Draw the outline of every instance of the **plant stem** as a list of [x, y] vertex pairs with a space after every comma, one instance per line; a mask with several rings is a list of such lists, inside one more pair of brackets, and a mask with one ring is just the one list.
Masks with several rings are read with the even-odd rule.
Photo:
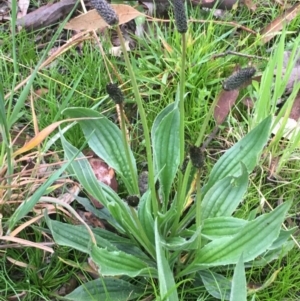
[[126, 132], [125, 119], [123, 107], [123, 104], [119, 104], [120, 114], [121, 124], [121, 128], [123, 140], [127, 161], [129, 165], [130, 170], [132, 179], [133, 179], [134, 191], [135, 194], [139, 194], [139, 189], [138, 184], [136, 171], [132, 163], [132, 159], [130, 155], [130, 148], [128, 142], [126, 138]]
[[[185, 72], [186, 50], [186, 35], [182, 33], [182, 45], [181, 68], [180, 72], [179, 93], [179, 100], [180, 122], [179, 134], [180, 136], [180, 166], [182, 166], [184, 160], [185, 142], [185, 109], [184, 104], [185, 82]], [[181, 197], [186, 190], [186, 186], [182, 185], [183, 183], [183, 175], [180, 171], [178, 181], [178, 188], [176, 201], [177, 203], [177, 212], [175, 221], [172, 228], [172, 232], [177, 229], [177, 226], [179, 222], [182, 211], [184, 200], [182, 201]], [[176, 233], [172, 233], [173, 235]]]
[[184, 160], [184, 156], [185, 138], [185, 130], [184, 126], [185, 122], [185, 112], [184, 103], [185, 83], [185, 71], [186, 51], [186, 35], [182, 33], [182, 53], [180, 79], [179, 96], [179, 100], [180, 120], [180, 164], [182, 164]]
[[117, 31], [123, 52], [124, 57], [125, 61], [131, 81], [137, 105], [141, 120], [144, 133], [146, 149], [147, 156], [148, 170], [148, 181], [151, 192], [152, 208], [154, 217], [156, 217], [158, 213], [158, 201], [156, 197], [156, 194], [154, 178], [154, 171], [152, 155], [150, 136], [147, 120], [145, 112], [139, 92], [135, 76], [133, 71], [131, 65], [128, 54], [126, 49], [124, 40], [119, 26], [117, 26]]

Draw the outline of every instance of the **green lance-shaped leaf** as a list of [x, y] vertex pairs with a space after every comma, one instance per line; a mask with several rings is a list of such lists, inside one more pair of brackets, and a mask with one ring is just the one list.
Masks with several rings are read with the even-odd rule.
[[227, 177], [223, 179], [218, 181], [209, 189], [205, 195], [201, 204], [201, 220], [205, 220], [207, 218], [222, 216], [230, 216], [236, 209], [242, 200], [243, 196], [247, 190], [248, 182], [248, 174], [246, 169], [243, 165], [243, 172], [241, 176], [237, 177]]
[[231, 286], [231, 281], [223, 276], [210, 270], [200, 270], [196, 275], [196, 279], [200, 276], [205, 288], [209, 294], [218, 299], [225, 300], [229, 300], [230, 296]]
[[138, 217], [141, 224], [147, 236], [152, 244], [154, 245], [155, 241], [154, 230], [154, 220], [152, 215], [151, 198], [150, 190], [148, 190], [142, 197], [139, 204], [138, 209]]
[[90, 255], [95, 264], [99, 267], [99, 271], [101, 275], [106, 276], [115, 276], [126, 275], [130, 277], [142, 276], [147, 277], [152, 277], [157, 278], [157, 271], [154, 267], [154, 262], [152, 267], [143, 260], [140, 259], [135, 256], [126, 253], [121, 251], [113, 251], [111, 252], [106, 249], [100, 248], [94, 245], [91, 248]]
[[247, 290], [246, 279], [245, 270], [243, 262], [243, 255], [241, 255], [234, 270], [233, 280], [232, 281], [230, 297], [230, 301], [247, 301]]
[[232, 237], [239, 232], [241, 228], [245, 226], [248, 222], [247, 220], [240, 219], [232, 217], [212, 217], [214, 218], [209, 218], [204, 220], [203, 223], [203, 228], [201, 232], [201, 235], [211, 240], [219, 239], [227, 236]]
[[[70, 161], [78, 152], [77, 148], [68, 143], [62, 135], [61, 137], [62, 144], [67, 161], [71, 162], [68, 168], [70, 172], [75, 174], [80, 183], [84, 188], [89, 193], [96, 199], [100, 201], [106, 207], [108, 207], [110, 203], [117, 203], [121, 206], [124, 206], [124, 202], [120, 199], [116, 193], [106, 185], [97, 180], [93, 171], [85, 156], [81, 153], [79, 153], [76, 160]], [[124, 230], [120, 225], [118, 228], [119, 231], [124, 232]], [[119, 223], [117, 216], [113, 216]]]
[[197, 254], [193, 264], [186, 268], [183, 274], [185, 274], [196, 271], [197, 269], [206, 268], [210, 266], [217, 266], [231, 264], [237, 264], [240, 254], [243, 253], [244, 263], [254, 259], [268, 249], [279, 236], [281, 225], [292, 202], [286, 202], [278, 207], [272, 212], [262, 215], [254, 220], [249, 222], [236, 234], [232, 237], [227, 237], [215, 240], [203, 247]]
[[[120, 232], [134, 235], [135, 239], [140, 242], [143, 246], [150, 254], [154, 255], [154, 248], [144, 231], [136, 219], [136, 215], [135, 209], [130, 208], [110, 187], [97, 180], [85, 156], [80, 153], [77, 158], [78, 159], [71, 162], [69, 170], [74, 173], [81, 184], [95, 199], [100, 200], [103, 205], [108, 209], [111, 215], [117, 223], [112, 223]], [[77, 149], [65, 140], [62, 135], [61, 140], [67, 160], [77, 153]]]
[[160, 296], [161, 300], [170, 300], [174, 301], [178, 300], [178, 295], [174, 278], [173, 273], [171, 269], [167, 259], [165, 255], [165, 252], [162, 246], [161, 239], [158, 230], [158, 223], [156, 218], [155, 223], [155, 237], [156, 255], [157, 267], [160, 292]]
[[231, 238], [227, 238], [213, 241], [201, 249], [197, 255], [197, 264], [210, 265], [236, 264], [241, 253], [243, 253], [243, 257], [245, 262], [252, 260], [261, 254], [269, 248], [277, 238], [279, 236], [281, 225], [292, 202], [286, 202], [271, 212], [263, 215], [253, 221], [249, 222], [235, 235]]
[[[46, 222], [51, 232], [56, 243], [60, 245], [72, 247], [72, 248], [80, 251], [85, 253], [89, 253], [89, 246], [91, 243], [90, 236], [87, 230], [84, 226], [79, 225], [77, 226], [64, 223], [57, 221], [51, 220], [46, 214], [45, 216]], [[98, 246], [109, 248], [107, 249], [112, 250], [117, 250], [117, 248], [106, 239], [102, 238], [99, 236], [94, 234]]]
[[63, 113], [73, 118], [78, 118], [87, 117], [87, 120], [79, 120], [78, 122], [81, 127], [91, 149], [120, 175], [129, 193], [133, 195], [139, 193], [135, 189], [134, 181], [137, 181], [137, 172], [135, 158], [130, 150], [130, 157], [131, 163], [134, 168], [134, 175], [131, 175], [129, 164], [127, 160], [125, 149], [122, 141], [122, 134], [119, 128], [115, 124], [99, 113], [94, 110], [85, 108], [68, 108]]
[[270, 116], [265, 119], [256, 127], [232, 147], [228, 150], [225, 153], [217, 162], [214, 166], [212, 170], [207, 183], [203, 189], [204, 194], [218, 181], [228, 176], [237, 176], [241, 174], [240, 162], [243, 162], [249, 172], [251, 172], [257, 163], [258, 157], [267, 141], [269, 136], [272, 118]]
[[125, 281], [121, 279], [104, 277], [102, 278], [96, 279], [88, 282], [78, 287], [71, 293], [64, 297], [65, 300], [76, 301], [83, 301], [108, 300], [120, 301], [124, 301], [136, 299], [142, 295], [144, 291], [144, 287], [139, 287], [129, 282]]
[[[169, 195], [172, 184], [178, 169], [179, 164], [180, 148], [179, 127], [180, 121], [178, 108], [173, 104], [171, 104], [164, 109], [156, 118], [153, 125], [151, 134], [152, 138], [153, 146], [153, 152], [156, 171], [157, 172], [164, 198], [164, 204], [167, 204]], [[173, 108], [172, 110], [169, 108]]]

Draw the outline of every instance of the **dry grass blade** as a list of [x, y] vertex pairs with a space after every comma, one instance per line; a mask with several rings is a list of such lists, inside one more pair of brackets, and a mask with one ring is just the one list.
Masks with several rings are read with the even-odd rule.
[[60, 125], [65, 122], [65, 120], [63, 121], [55, 122], [44, 129], [40, 132], [27, 143], [22, 147], [15, 152], [14, 155], [15, 156], [19, 155], [32, 149], [39, 145], [42, 141], [43, 141]]
[[10, 233], [10, 237], [14, 237], [19, 233], [30, 225], [34, 223], [40, 219], [44, 217], [44, 215], [42, 214], [40, 215], [35, 217], [24, 223], [17, 228], [12, 232]]
[[[47, 138], [48, 138], [51, 133], [60, 125], [63, 123], [68, 122], [87, 119], [85, 118], [76, 118], [74, 119], [68, 119], [56, 122], [52, 124], [45, 128], [34, 137], [27, 143], [22, 147], [16, 151], [13, 155], [15, 157], [36, 147], [37, 146]], [[93, 118], [96, 119], [98, 118]]]
[[294, 121], [298, 121], [300, 118], [300, 93], [299, 91], [294, 101], [290, 114], [289, 118], [296, 120]]
[[52, 248], [45, 246], [41, 243], [36, 243], [19, 238], [14, 237], [10, 236], [3, 236], [2, 235], [1, 240], [12, 242], [13, 242], [26, 246], [33, 247], [52, 253], [54, 253], [54, 250]]
[[263, 29], [261, 33], [262, 37], [262, 43], [266, 43], [272, 39], [273, 37], [277, 35], [279, 31], [283, 29], [283, 26], [290, 22], [297, 17], [300, 13], [300, 2], [290, 8], [286, 10], [286, 12], [275, 19], [268, 25]]

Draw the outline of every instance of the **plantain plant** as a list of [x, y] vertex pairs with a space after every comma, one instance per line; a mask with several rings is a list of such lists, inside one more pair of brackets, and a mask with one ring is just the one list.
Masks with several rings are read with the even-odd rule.
[[[234, 216], [247, 191], [249, 175], [253, 170], [269, 137], [272, 120], [271, 116], [266, 117], [244, 137], [224, 153], [214, 166], [205, 183], [201, 181], [202, 165], [202, 153], [200, 148], [206, 127], [212, 115], [207, 115], [200, 134], [189, 154], [189, 160], [186, 164], [184, 112], [185, 55], [187, 23], [184, 4], [181, 0], [173, 0], [174, 14], [178, 31], [182, 36], [182, 52], [180, 82], [175, 100], [163, 109], [156, 117], [150, 129], [137, 85], [127, 52], [123, 53], [128, 72], [130, 76], [141, 121], [143, 127], [148, 167], [148, 187], [145, 193], [140, 192], [138, 182], [138, 172], [135, 156], [127, 140], [123, 112], [123, 94], [116, 84], [109, 83], [107, 87], [108, 93], [121, 109], [121, 123], [120, 128], [105, 116], [92, 109], [77, 107], [65, 109], [63, 114], [70, 118], [77, 118], [90, 149], [114, 169], [126, 189], [128, 195], [139, 199], [139, 205], [133, 208], [108, 186], [97, 180], [85, 156], [61, 135], [65, 158], [68, 163], [67, 169], [79, 182], [88, 193], [104, 205], [104, 209], [99, 210], [94, 208], [86, 198], [77, 200], [98, 217], [107, 221], [115, 230], [114, 232], [99, 228], [90, 228], [85, 225], [72, 225], [52, 220], [45, 213], [45, 219], [56, 243], [60, 245], [68, 246], [88, 254], [98, 269], [100, 277], [83, 284], [64, 298], [68, 300], [137, 300], [142, 296], [155, 295], [156, 300], [170, 300], [175, 301], [180, 299], [180, 290], [184, 287], [192, 288], [201, 285], [215, 298], [234, 301], [247, 300], [245, 267], [262, 266], [275, 259], [286, 254], [294, 245], [289, 239], [291, 232], [283, 230], [281, 226], [292, 202], [284, 203], [271, 212], [258, 215], [254, 210], [245, 220]], [[91, 2], [110, 26], [118, 23], [118, 18], [105, 1], [95, 0]], [[116, 26], [122, 45], [124, 45], [120, 30]], [[223, 271], [232, 276], [232, 280], [225, 277]]]

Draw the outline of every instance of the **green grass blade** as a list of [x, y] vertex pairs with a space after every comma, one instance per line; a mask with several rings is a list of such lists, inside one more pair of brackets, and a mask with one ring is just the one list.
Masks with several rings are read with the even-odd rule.
[[[9, 218], [8, 223], [9, 230], [11, 230], [19, 220], [23, 218], [28, 213], [29, 213], [38, 202], [42, 196], [46, 193], [48, 188], [58, 179], [60, 178], [63, 172], [67, 169], [70, 164], [70, 162], [65, 164], [62, 167], [56, 171], [45, 181], [43, 185], [40, 186], [32, 196], [24, 201], [16, 210], [13, 215]], [[74, 159], [75, 157], [71, 158]]]
[[29, 79], [21, 93], [12, 111], [8, 121], [10, 129], [14, 123], [19, 119], [19, 115], [22, 110], [23, 110], [25, 101], [26, 101], [30, 90], [34, 80], [38, 72], [40, 67], [44, 61], [50, 50], [60, 34], [63, 30], [65, 25], [73, 13], [77, 6], [75, 3], [74, 7], [68, 15], [66, 19], [62, 22], [48, 44], [41, 58], [37, 64], [36, 65]]
[[3, 132], [1, 129], [2, 138], [4, 142], [8, 145], [9, 145], [9, 133], [7, 119], [5, 107], [5, 104], [4, 95], [2, 83], [0, 81], [0, 124], [4, 130]]

